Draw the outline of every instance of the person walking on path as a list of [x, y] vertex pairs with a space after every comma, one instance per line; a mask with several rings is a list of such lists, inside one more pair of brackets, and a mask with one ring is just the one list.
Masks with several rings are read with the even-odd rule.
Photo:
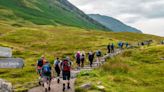
[[108, 53], [111, 53], [111, 45], [109, 43], [107, 46]]
[[112, 42], [111, 49], [111, 53], [114, 53], [115, 48], [113, 43]]
[[101, 58], [102, 54], [100, 50], [98, 50], [96, 51], [97, 61], [97, 65], [100, 66], [101, 64]]
[[66, 83], [67, 85], [67, 89], [70, 89], [70, 82], [71, 70], [71, 66], [72, 64], [69, 58], [67, 56], [66, 59], [65, 57], [61, 63], [61, 65], [63, 80], [63, 92], [66, 90]]
[[126, 48], [129, 48], [129, 43], [127, 41], [125, 45], [126, 45]]
[[94, 58], [94, 54], [91, 50], [88, 54], [88, 58], [90, 62], [90, 67], [92, 67], [93, 62]]
[[47, 61], [46, 61], [42, 68], [41, 72], [42, 76], [43, 84], [44, 84], [45, 92], [48, 92], [48, 89], [50, 92], [51, 88], [50, 89], [51, 80], [52, 76], [51, 75], [52, 71], [51, 73], [51, 67], [49, 62]]
[[81, 64], [82, 69], [84, 66], [85, 56], [85, 52], [83, 51], [80, 56]]
[[40, 59], [37, 60], [36, 67], [36, 71], [39, 76], [39, 85], [41, 85], [42, 79], [41, 70], [43, 66], [44, 65], [46, 60], [44, 55], [42, 55]]
[[60, 71], [61, 73], [60, 64], [61, 63], [58, 57], [55, 61], [54, 59], [54, 68], [57, 75], [57, 83], [61, 82], [60, 81]]
[[80, 64], [81, 62], [80, 58], [81, 56], [80, 51], [78, 51], [75, 56], [77, 65], [77, 69], [80, 69]]
[[164, 40], [162, 40], [161, 42], [162, 46], [164, 44]]

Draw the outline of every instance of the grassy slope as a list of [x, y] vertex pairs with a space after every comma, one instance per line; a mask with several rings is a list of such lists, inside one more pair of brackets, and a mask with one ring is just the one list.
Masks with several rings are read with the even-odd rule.
[[126, 41], [130, 41], [128, 42], [134, 43], [138, 41], [150, 39], [154, 39], [156, 41], [160, 41], [162, 38], [156, 36], [140, 34], [130, 33], [120, 33], [106, 32], [90, 30], [86, 30], [72, 27], [56, 26], [47, 26], [49, 25], [41, 26], [31, 24], [27, 24], [27, 27], [17, 27], [12, 25], [12, 20], [10, 24], [8, 22], [4, 21], [0, 21], [0, 43], [1, 41], [0, 46], [5, 46], [13, 48], [13, 51], [14, 57], [20, 57], [24, 59], [25, 61], [25, 67], [22, 69], [0, 69], [0, 78], [3, 78], [8, 80], [12, 82], [17, 90], [24, 90], [32, 86], [34, 86], [33, 83], [29, 85], [29, 82], [31, 82], [37, 79], [37, 78], [34, 65], [36, 61], [42, 54], [46, 54], [47, 59], [53, 64], [53, 60], [54, 56], [57, 57], [61, 57], [64, 55], [68, 55], [72, 58], [73, 58], [74, 52], [78, 50], [84, 50], [86, 51], [100, 49], [104, 51], [105, 51], [106, 47], [106, 45], [110, 42], [116, 42], [121, 40]]
[[82, 11], [76, 10], [78, 11], [72, 10], [72, 11], [67, 7], [63, 5], [64, 4], [57, 2], [60, 0], [4, 0], [0, 0], [0, 19], [5, 21], [7, 20], [11, 21], [12, 20], [16, 22], [12, 24], [22, 26], [27, 22], [30, 22], [41, 25], [49, 25], [47, 24], [54, 25], [65, 25], [72, 26], [89, 29], [105, 29], [103, 26], [96, 22], [90, 19], [86, 19], [87, 16], [83, 13], [79, 14], [77, 13]]
[[78, 88], [81, 84], [90, 82], [91, 83], [93, 84], [92, 88], [88, 90], [85, 90], [85, 92], [102, 92], [101, 90], [97, 88], [98, 85], [102, 85], [106, 88], [104, 90], [107, 92], [163, 92], [164, 88], [164, 69], [163, 71], [164, 64], [163, 60], [160, 59], [163, 58], [164, 58], [164, 46], [153, 46], [149, 47], [143, 48], [138, 49], [130, 50], [125, 51], [123, 54], [118, 56], [114, 58], [109, 60], [107, 64], [103, 65], [100, 69], [95, 70], [92, 72], [83, 72], [80, 74], [76, 84], [77, 84], [77, 88], [76, 91], [79, 92], [84, 92], [84, 90]]

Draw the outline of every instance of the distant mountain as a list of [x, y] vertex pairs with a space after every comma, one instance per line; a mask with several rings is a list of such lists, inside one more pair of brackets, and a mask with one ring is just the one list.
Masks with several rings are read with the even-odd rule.
[[17, 23], [13, 25], [22, 25], [25, 23], [23, 22], [28, 22], [33, 23], [39, 25], [64, 25], [77, 27], [82, 28], [91, 29], [95, 29], [108, 30], [108, 28], [107, 28], [98, 22], [94, 20], [81, 11], [68, 1], [66, 0], [0, 0], [0, 20], [12, 22]]
[[97, 14], [89, 14], [90, 17], [102, 24], [110, 29], [115, 32], [132, 32], [143, 33], [141, 31], [135, 28], [129, 26], [118, 20], [111, 17], [106, 16]]

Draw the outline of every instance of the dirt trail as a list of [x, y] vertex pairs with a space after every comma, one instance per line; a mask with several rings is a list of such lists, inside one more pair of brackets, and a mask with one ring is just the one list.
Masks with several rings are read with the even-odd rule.
[[[83, 69], [77, 70], [72, 70], [71, 72], [71, 76], [72, 78], [70, 82], [71, 86], [71, 89], [64, 91], [67, 92], [75, 92], [75, 88], [74, 87], [76, 86], [74, 86], [76, 78], [76, 76], [80, 71], [85, 70], [92, 70], [94, 68], [97, 68], [97, 64], [95, 61], [93, 64], [93, 68], [88, 67], [90, 66], [88, 65], [86, 65]], [[58, 84], [56, 79], [53, 79], [51, 83], [51, 91], [49, 92], [62, 92], [62, 82], [61, 82]], [[118, 49], [114, 51], [116, 52], [114, 53], [108, 54], [102, 57], [101, 61], [104, 61], [104, 63], [107, 58], [112, 58], [112, 57], [117, 55], [118, 54], [122, 52], [122, 51]], [[40, 86], [39, 87], [35, 87], [35, 88], [29, 90], [28, 92], [44, 92], [44, 87]]]

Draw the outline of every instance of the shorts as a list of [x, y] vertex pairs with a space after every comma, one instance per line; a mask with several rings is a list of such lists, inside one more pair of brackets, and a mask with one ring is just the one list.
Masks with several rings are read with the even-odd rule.
[[62, 72], [63, 76], [63, 80], [70, 80], [70, 71], [64, 71]]

